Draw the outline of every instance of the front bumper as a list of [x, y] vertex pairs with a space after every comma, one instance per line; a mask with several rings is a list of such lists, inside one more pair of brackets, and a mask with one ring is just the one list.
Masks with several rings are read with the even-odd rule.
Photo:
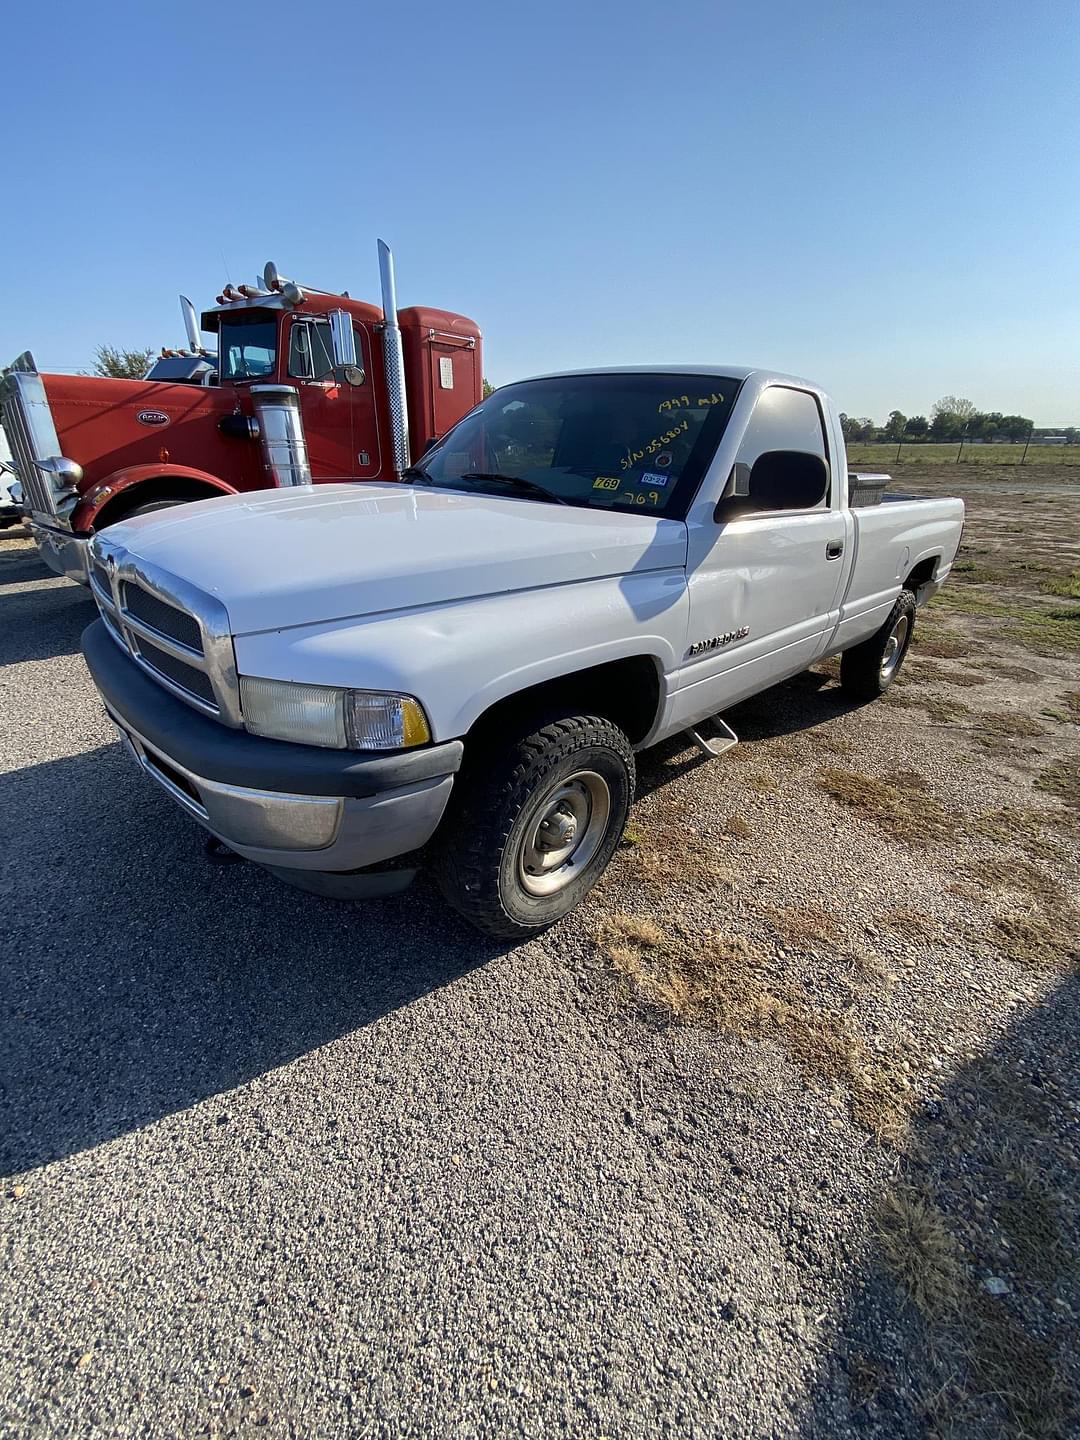
[[35, 516], [27, 516], [25, 523], [35, 541], [40, 555], [45, 564], [58, 575], [65, 576], [85, 586], [89, 583], [88, 537], [42, 524]]
[[460, 741], [389, 755], [324, 749], [255, 737], [199, 715], [148, 678], [115, 643], [99, 619], [83, 633], [83, 651], [93, 679], [129, 753], [146, 773], [182, 808], [237, 853], [280, 872], [346, 872], [385, 862], [420, 848], [431, 838], [443, 815], [464, 750]]

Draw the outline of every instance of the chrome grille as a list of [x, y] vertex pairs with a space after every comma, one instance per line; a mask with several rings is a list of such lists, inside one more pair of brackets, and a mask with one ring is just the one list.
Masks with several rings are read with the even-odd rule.
[[138, 655], [155, 674], [202, 701], [208, 708], [218, 711], [213, 686], [208, 675], [188, 662], [168, 653], [142, 637], [137, 640]]
[[111, 636], [150, 677], [196, 709], [235, 728], [241, 727], [238, 680], [227, 614], [221, 602], [174, 576], [131, 554], [107, 535], [96, 536], [91, 545], [90, 588]]
[[202, 654], [202, 640], [198, 622], [192, 617], [140, 587], [125, 585], [122, 592], [123, 604], [128, 613], [167, 638], [172, 639]]
[[30, 355], [19, 356], [14, 366], [4, 372], [0, 385], [0, 403], [2, 407], [4, 430], [10, 442], [14, 465], [23, 488], [24, 507], [32, 513], [57, 515], [56, 495], [48, 476], [39, 470], [36, 462], [59, 456], [60, 448], [43, 383]]

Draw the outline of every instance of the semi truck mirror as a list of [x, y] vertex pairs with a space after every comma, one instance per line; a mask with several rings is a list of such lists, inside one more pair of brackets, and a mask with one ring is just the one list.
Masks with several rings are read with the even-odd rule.
[[357, 360], [355, 337], [349, 312], [342, 310], [334, 310], [329, 316], [334, 363], [335, 367], [357, 367]]
[[340, 367], [340, 379], [345, 383], [353, 387], [362, 386], [365, 382], [365, 371], [357, 365], [345, 365]]

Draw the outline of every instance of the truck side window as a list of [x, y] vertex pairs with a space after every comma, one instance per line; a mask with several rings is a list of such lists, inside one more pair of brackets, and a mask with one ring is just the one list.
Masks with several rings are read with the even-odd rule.
[[318, 380], [332, 376], [334, 368], [329, 323], [324, 321], [301, 321], [291, 325], [288, 372], [291, 377]]
[[739, 461], [750, 468], [750, 491], [747, 508], [764, 510], [825, 509], [828, 503], [828, 466], [824, 426], [818, 402], [810, 393], [782, 386], [773, 386], [765, 390], [758, 401], [740, 447]]

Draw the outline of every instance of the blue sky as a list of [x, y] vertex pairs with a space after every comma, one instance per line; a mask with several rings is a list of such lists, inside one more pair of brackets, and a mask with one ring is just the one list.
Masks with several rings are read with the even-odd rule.
[[0, 334], [2, 364], [29, 346], [44, 369], [83, 367], [100, 341], [129, 346], [182, 342], [177, 291], [209, 304], [226, 279], [251, 281], [269, 257], [298, 280], [377, 300], [376, 234], [395, 246], [400, 300], [464, 311], [484, 327], [487, 375], [499, 384], [529, 373], [588, 364], [722, 362], [763, 364], [820, 379], [851, 414], [921, 413], [947, 391], [1048, 424], [1080, 423], [1080, 12], [1074, 0], [1034, 0], [1025, 6], [949, 3], [625, 3], [468, 4], [236, 3], [217, 6], [53, 0], [4, 8], [2, 207], [6, 290]]

